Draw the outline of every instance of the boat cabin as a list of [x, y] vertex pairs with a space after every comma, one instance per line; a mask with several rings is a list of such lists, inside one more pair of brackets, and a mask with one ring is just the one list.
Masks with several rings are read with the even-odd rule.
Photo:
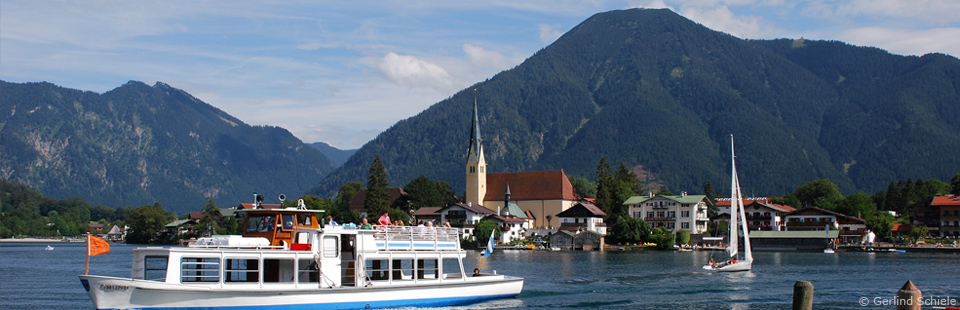
[[462, 261], [466, 253], [460, 248], [458, 229], [442, 227], [387, 227], [379, 229], [361, 229], [336, 225], [320, 225], [316, 215], [319, 211], [297, 208], [244, 210], [243, 235], [204, 237], [188, 247], [152, 248], [135, 249], [132, 278], [177, 284], [208, 285], [221, 288], [298, 289], [337, 288], [441, 283], [447, 281], [463, 281], [466, 276]]

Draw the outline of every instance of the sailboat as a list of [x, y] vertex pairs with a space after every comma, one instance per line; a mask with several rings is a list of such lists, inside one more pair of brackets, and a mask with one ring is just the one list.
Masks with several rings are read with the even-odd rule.
[[[707, 264], [702, 268], [707, 270], [723, 272], [749, 271], [752, 267], [753, 260], [748, 228], [745, 213], [736, 167], [733, 136], [731, 133], [731, 161], [732, 165], [731, 196], [731, 210], [729, 238], [730, 238], [728, 250], [729, 258], [725, 261]], [[738, 229], [742, 229], [742, 233], [744, 253], [742, 257], [739, 256], [739, 237]], [[741, 227], [737, 227], [739, 223]]]

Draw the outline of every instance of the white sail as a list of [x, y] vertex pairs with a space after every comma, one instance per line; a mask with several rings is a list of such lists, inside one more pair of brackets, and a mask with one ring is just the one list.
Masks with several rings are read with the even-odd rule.
[[[703, 269], [717, 271], [729, 272], [734, 271], [746, 271], [751, 270], [753, 259], [749, 236], [749, 232], [743, 200], [736, 169], [733, 135], [731, 135], [731, 162], [732, 166], [731, 179], [731, 199], [729, 237], [729, 246], [727, 250], [730, 254], [729, 258], [726, 262], [711, 263], [703, 267]], [[744, 259], [738, 259], [739, 235], [738, 230], [742, 230], [743, 235], [744, 255]]]
[[738, 253], [738, 219], [739, 221], [738, 212], [742, 211], [738, 202], [742, 202], [739, 195], [739, 188], [733, 146], [733, 137], [731, 134], [731, 158], [732, 162], [731, 185], [731, 193], [730, 195], [731, 199], [729, 231], [729, 244], [728, 251], [731, 259], [735, 259]]

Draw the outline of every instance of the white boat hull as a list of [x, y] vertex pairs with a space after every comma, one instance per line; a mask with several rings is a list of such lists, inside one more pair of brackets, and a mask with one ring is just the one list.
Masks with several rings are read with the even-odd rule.
[[725, 265], [724, 266], [716, 267], [709, 265], [703, 266], [703, 269], [708, 270], [720, 272], [733, 272], [748, 271], [752, 269], [752, 262], [740, 261], [739, 262]]
[[97, 309], [313, 309], [357, 309], [448, 306], [477, 302], [490, 299], [515, 297], [521, 292], [524, 279], [498, 275], [471, 277], [461, 280], [450, 280], [434, 284], [387, 285], [381, 287], [321, 288], [293, 289], [287, 287], [274, 289], [259, 287], [228, 289], [205, 286], [192, 286], [159, 282], [100, 276], [80, 275], [81, 279]]

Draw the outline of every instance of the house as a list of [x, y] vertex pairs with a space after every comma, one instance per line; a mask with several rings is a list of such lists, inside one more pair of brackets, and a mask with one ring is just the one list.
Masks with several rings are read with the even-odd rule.
[[104, 225], [96, 222], [92, 222], [88, 223], [89, 232], [95, 234], [101, 234], [103, 231]]
[[473, 236], [473, 230], [478, 222], [485, 217], [493, 214], [495, 212], [481, 206], [470, 203], [459, 203], [440, 208], [436, 213], [439, 213], [441, 222], [449, 222], [454, 227], [461, 228], [464, 237], [469, 235]]
[[784, 215], [786, 223], [786, 231], [824, 231], [837, 230], [840, 232], [839, 239], [854, 242], [860, 240], [861, 236], [866, 232], [866, 221], [863, 219], [815, 207], [808, 207], [790, 212]]
[[597, 250], [602, 250], [604, 245], [604, 236], [592, 231], [580, 231], [580, 232], [564, 230], [558, 230], [558, 231], [548, 236], [551, 247], [555, 248], [571, 250], [582, 250], [586, 251]]
[[166, 224], [164, 233], [174, 236], [190, 234], [195, 232], [194, 229], [198, 222], [194, 219], [182, 219]]
[[592, 231], [600, 235], [607, 235], [607, 228], [603, 221], [606, 214], [598, 207], [592, 204], [586, 203], [577, 203], [576, 205], [556, 215], [560, 222], [559, 230], [579, 232], [584, 231]]
[[[760, 198], [754, 198], [744, 199], [744, 209], [748, 227], [752, 231], [781, 231], [785, 230], [785, 222], [783, 219], [783, 215], [790, 212], [796, 211], [796, 209], [790, 206], [770, 203], [765, 196]], [[720, 198], [715, 202], [718, 209], [718, 214], [725, 214], [729, 217], [732, 200], [729, 198]]]
[[485, 207], [492, 210], [508, 206], [507, 197], [512, 188], [512, 197], [510, 201], [517, 204], [525, 213], [529, 213], [529, 219], [534, 220], [533, 227], [544, 228], [560, 226], [556, 215], [572, 207], [576, 200], [572, 185], [563, 171], [546, 171], [502, 173], [488, 173], [480, 133], [479, 121], [476, 98], [475, 98], [467, 158], [465, 169], [466, 177], [465, 202]]
[[820, 231], [806, 230], [808, 231], [752, 231], [749, 233], [753, 250], [758, 251], [764, 250], [775, 251], [821, 251], [832, 246], [841, 233], [840, 230]]
[[949, 195], [945, 196], [938, 196], [934, 197], [930, 205], [938, 208], [937, 212], [940, 216], [939, 230], [940, 236], [949, 236], [960, 237], [960, 197], [953, 195]]
[[[941, 235], [940, 226], [941, 228], [941, 217], [940, 206], [934, 206], [932, 200], [930, 203], [920, 202], [908, 206], [908, 208], [911, 212], [911, 224], [915, 226], [920, 225], [927, 227], [930, 235], [935, 236]], [[942, 203], [944, 201], [938, 201], [938, 203]]]
[[[349, 209], [356, 212], [360, 214], [361, 217], [366, 217], [368, 216], [366, 208], [364, 204], [369, 189], [361, 189], [350, 199], [349, 204]], [[392, 188], [388, 188], [388, 194], [390, 198], [389, 203], [392, 207], [398, 198], [402, 196], [407, 194], [402, 188], [398, 187], [394, 187]]]
[[677, 196], [671, 195], [655, 195], [651, 193], [646, 196], [632, 196], [622, 204], [628, 206], [630, 215], [635, 218], [642, 218], [651, 228], [666, 227], [671, 233], [681, 229], [689, 231], [693, 234], [702, 234], [706, 232], [709, 219], [707, 213], [709, 201], [705, 195], [688, 195], [684, 192]]
[[483, 218], [485, 219], [494, 221], [500, 228], [502, 233], [500, 240], [501, 243], [510, 243], [511, 241], [524, 238], [523, 234], [529, 227], [529, 222], [523, 219], [513, 215], [498, 215], [494, 214]]
[[422, 207], [416, 210], [413, 214], [413, 223], [426, 222], [428, 221], [433, 222], [436, 224], [442, 224], [440, 213], [437, 212], [442, 208], [440, 207]]

